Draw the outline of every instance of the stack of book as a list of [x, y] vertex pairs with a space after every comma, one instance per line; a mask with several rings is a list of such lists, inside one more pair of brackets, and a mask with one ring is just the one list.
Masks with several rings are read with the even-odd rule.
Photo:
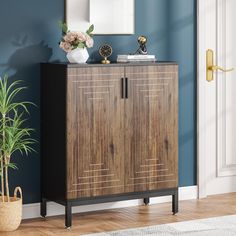
[[155, 62], [156, 60], [156, 59], [155, 55], [142, 55], [136, 54], [138, 55], [118, 55], [117, 58], [117, 62], [120, 63], [137, 62]]

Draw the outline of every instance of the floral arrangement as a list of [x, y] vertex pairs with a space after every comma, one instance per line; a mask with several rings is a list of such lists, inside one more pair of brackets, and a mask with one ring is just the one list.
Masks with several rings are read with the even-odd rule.
[[69, 31], [67, 26], [66, 23], [64, 23], [60, 22], [60, 26], [62, 30], [63, 34], [63, 36], [60, 42], [60, 48], [61, 48], [66, 52], [68, 53], [77, 48], [89, 48], [93, 47], [94, 42], [92, 36], [93, 38], [93, 34], [92, 33], [94, 29], [94, 25], [91, 25], [87, 31], [85, 32], [87, 33], [81, 32], [77, 32]]

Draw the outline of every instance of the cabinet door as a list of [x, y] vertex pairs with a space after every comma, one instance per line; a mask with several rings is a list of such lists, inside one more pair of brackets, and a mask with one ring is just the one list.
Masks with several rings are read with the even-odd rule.
[[121, 98], [121, 79], [124, 75], [124, 67], [88, 67], [86, 68], [68, 68], [67, 103], [67, 198], [69, 199], [107, 195], [110, 194], [116, 194], [124, 192], [124, 111], [124, 99]]
[[142, 66], [126, 67], [126, 76], [128, 79], [128, 99], [125, 100], [125, 192], [155, 190], [177, 187], [178, 183], [178, 93], [178, 80], [177, 73], [178, 67], [174, 65], [161, 66], [157, 65], [153, 66]]

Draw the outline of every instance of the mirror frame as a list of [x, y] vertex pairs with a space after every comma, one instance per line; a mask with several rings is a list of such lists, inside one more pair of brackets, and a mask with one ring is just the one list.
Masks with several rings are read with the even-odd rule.
[[[119, 32], [115, 31], [107, 31], [107, 26], [105, 26], [104, 32], [99, 26], [100, 30], [96, 33], [96, 22], [90, 22], [90, 18], [92, 18], [90, 15], [90, 0], [65, 0], [65, 15], [64, 19], [68, 26], [69, 30], [74, 31], [81, 31], [85, 32], [91, 24], [94, 24], [95, 28], [94, 33], [94, 35], [131, 35], [135, 33], [135, 0], [122, 0], [125, 1], [130, 1], [130, 4], [132, 4], [132, 8], [131, 17], [133, 21], [131, 24], [130, 30], [122, 31]], [[115, 23], [113, 23], [113, 25], [109, 28], [115, 29]], [[124, 24], [127, 24], [127, 20], [125, 17], [124, 22]], [[110, 20], [105, 23], [111, 22], [112, 23], [113, 22], [109, 19]], [[105, 8], [105, 5], [101, 7]], [[106, 0], [110, 2], [111, 0]], [[114, 1], [119, 1], [117, 0], [112, 0]]]

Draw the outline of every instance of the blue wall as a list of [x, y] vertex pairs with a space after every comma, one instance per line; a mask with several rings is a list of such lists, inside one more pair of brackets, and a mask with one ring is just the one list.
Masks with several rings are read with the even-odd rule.
[[[180, 91], [179, 128], [179, 172], [180, 186], [187, 186], [196, 184], [196, 98], [196, 77], [195, 73], [196, 69], [195, 16], [195, 0], [136, 0], [136, 34], [131, 36], [95, 36], [95, 47], [89, 51], [91, 55], [91, 61], [101, 60], [97, 53], [97, 49], [101, 43], [107, 42], [113, 45], [114, 53], [111, 59], [115, 60], [117, 54], [126, 53], [135, 51], [137, 46], [136, 39], [138, 35], [143, 34], [147, 36], [149, 40], [148, 47], [149, 53], [156, 54], [159, 60], [175, 60], [179, 62], [180, 68], [180, 80], [179, 87]], [[39, 82], [40, 78], [39, 63], [43, 61], [65, 61], [65, 55], [58, 47], [58, 43], [61, 35], [58, 26], [58, 21], [63, 19], [64, 5], [64, 0], [1, 0], [0, 11], [0, 75], [6, 73], [10, 75], [12, 79], [19, 79], [24, 80], [29, 89], [21, 98], [26, 99], [40, 105], [40, 101]], [[18, 185], [23, 186], [25, 203], [38, 202], [40, 198], [40, 164], [39, 143], [36, 148], [38, 153], [32, 154], [28, 157], [21, 157], [15, 156], [14, 161], [19, 165], [19, 171], [12, 172], [10, 182], [12, 187]], [[29, 125], [36, 129], [36, 138], [39, 139], [40, 117], [39, 109], [32, 107]]]

